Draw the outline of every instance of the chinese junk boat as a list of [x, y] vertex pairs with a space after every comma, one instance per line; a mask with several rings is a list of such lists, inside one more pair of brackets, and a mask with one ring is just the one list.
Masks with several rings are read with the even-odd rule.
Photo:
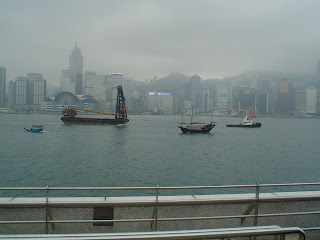
[[209, 133], [215, 126], [214, 122], [207, 123], [193, 122], [193, 110], [192, 108], [191, 122], [189, 123], [179, 123], [182, 125], [178, 126], [181, 129], [182, 133]]
[[[117, 125], [126, 124], [129, 120], [127, 117], [127, 113], [125, 103], [125, 98], [124, 98], [122, 86], [117, 86], [117, 97], [116, 112], [115, 114], [95, 111], [83, 109], [72, 107], [68, 107], [64, 109], [62, 113], [63, 117], [61, 119], [64, 123], [65, 124], [73, 124], [94, 125]], [[76, 117], [77, 113], [76, 109], [77, 110], [81, 110], [100, 114], [114, 115], [114, 118], [90, 118]]]
[[230, 124], [225, 126], [228, 127], [235, 127], [252, 128], [259, 128], [261, 127], [261, 123], [257, 122], [253, 122], [252, 120], [249, 116], [245, 116], [242, 123], [240, 124]]

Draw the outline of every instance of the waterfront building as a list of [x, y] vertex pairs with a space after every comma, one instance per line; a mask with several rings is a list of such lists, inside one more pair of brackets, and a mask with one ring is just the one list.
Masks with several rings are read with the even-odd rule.
[[252, 109], [253, 107], [256, 112], [261, 114], [265, 114], [269, 113], [269, 93], [262, 90], [252, 90], [251, 93], [253, 101], [248, 108]]
[[149, 92], [148, 95], [148, 107], [147, 111], [149, 112], [158, 113], [172, 113], [173, 111], [173, 97], [172, 93], [153, 92]]
[[60, 91], [67, 91], [72, 93], [75, 94], [75, 84], [72, 79], [72, 72], [69, 70], [61, 70], [60, 85]]
[[69, 69], [71, 72], [72, 77], [72, 81], [71, 82], [75, 84], [75, 94], [82, 94], [83, 74], [83, 57], [80, 49], [78, 47], [76, 42], [75, 45], [72, 51], [71, 52], [69, 59]]
[[6, 68], [2, 67], [0, 67], [0, 107], [5, 107], [6, 105]]
[[202, 110], [201, 108], [202, 113], [208, 113], [210, 108], [210, 104], [209, 95], [210, 97], [209, 90], [207, 89], [201, 91], [201, 104]]
[[306, 110], [306, 91], [296, 91], [295, 94], [295, 110], [298, 112], [305, 112]]
[[8, 106], [10, 109], [14, 109], [15, 103], [15, 83], [14, 81], [10, 81], [8, 85]]
[[15, 79], [15, 109], [20, 110], [25, 110], [29, 109], [30, 102], [30, 98], [29, 81], [26, 77], [21, 76]]
[[313, 114], [313, 115], [317, 113], [317, 89], [315, 88], [307, 88], [306, 93], [306, 113], [309, 114]]
[[130, 113], [142, 113], [143, 111], [143, 101], [141, 97], [140, 98], [140, 93], [137, 91], [130, 91], [130, 92], [127, 99], [128, 99], [127, 104], [127, 111]]
[[104, 102], [106, 101], [107, 87], [107, 76], [105, 75], [96, 75], [96, 72], [91, 71], [87, 71], [85, 74], [84, 83], [84, 94], [92, 96], [99, 101]]
[[49, 101], [45, 101], [41, 103], [41, 111], [47, 112], [56, 111], [60, 112], [67, 106], [75, 107], [83, 109], [87, 109], [99, 111], [100, 109], [100, 103], [95, 99], [90, 96], [86, 95], [76, 95], [70, 92], [65, 91], [57, 94], [54, 99], [52, 99]]
[[216, 90], [216, 102], [215, 100], [216, 106], [216, 110], [221, 113], [226, 113], [229, 111], [230, 105], [230, 88], [226, 87], [217, 87]]
[[191, 100], [192, 107], [196, 109], [200, 106], [200, 91], [201, 87], [200, 80], [201, 80], [199, 76], [195, 75], [193, 75], [189, 83], [189, 100]]
[[32, 104], [31, 107], [33, 109], [40, 109], [41, 105], [42, 102], [45, 101], [46, 97], [46, 81], [47, 80], [43, 79], [42, 74], [38, 73], [28, 73], [27, 76], [28, 81], [29, 79], [30, 87], [30, 97], [31, 99], [30, 104]]
[[291, 107], [291, 96], [292, 92], [291, 87], [291, 83], [289, 82], [290, 81], [284, 80], [280, 82], [280, 86], [279, 103], [279, 110], [281, 115], [290, 115], [292, 110]]
[[162, 96], [162, 104], [160, 108], [161, 111], [165, 113], [173, 113], [173, 97], [172, 93], [164, 93]]

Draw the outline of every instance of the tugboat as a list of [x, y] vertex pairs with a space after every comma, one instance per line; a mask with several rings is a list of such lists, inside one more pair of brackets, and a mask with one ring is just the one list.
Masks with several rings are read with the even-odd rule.
[[[117, 97], [116, 112], [115, 114], [90, 110], [77, 108], [68, 106], [70, 107], [65, 108], [62, 112], [63, 117], [61, 119], [64, 123], [65, 124], [73, 124], [94, 125], [117, 125], [126, 124], [129, 120], [127, 117], [127, 113], [125, 103], [125, 98], [124, 98], [122, 86], [117, 86]], [[101, 114], [111, 115], [115, 115], [113, 119], [103, 118], [88, 118], [76, 117], [77, 113], [76, 109], [77, 110], [80, 110], [90, 112]]]
[[209, 133], [215, 126], [214, 122], [207, 123], [193, 122], [193, 107], [192, 109], [191, 122], [189, 123], [178, 123], [182, 125], [178, 126], [181, 129], [182, 133]]
[[32, 125], [32, 127], [30, 128], [25, 128], [23, 129], [27, 132], [39, 132], [43, 131], [43, 126], [41, 125]]
[[261, 123], [257, 122], [256, 123], [254, 122], [253, 121], [249, 116], [245, 116], [242, 123], [240, 124], [233, 124], [235, 125], [231, 124], [225, 126], [228, 127], [235, 127], [252, 128], [259, 128], [261, 127]]

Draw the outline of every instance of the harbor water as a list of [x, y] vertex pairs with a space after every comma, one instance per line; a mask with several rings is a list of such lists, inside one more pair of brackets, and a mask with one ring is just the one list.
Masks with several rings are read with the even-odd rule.
[[[0, 114], [0, 126], [1, 130], [0, 141], [1, 148], [0, 157], [1, 166], [0, 171], [0, 187], [90, 187], [171, 186], [206, 186], [265, 183], [280, 183], [319, 182], [320, 152], [320, 119], [280, 118], [258, 118], [254, 120], [262, 123], [262, 127], [257, 129], [227, 128], [225, 124], [235, 124], [241, 122], [241, 118], [221, 117], [215, 117], [216, 127], [208, 134], [182, 134], [177, 123], [181, 121], [181, 116], [129, 116], [130, 122], [124, 126], [64, 125], [60, 119], [60, 115], [40, 114]], [[44, 133], [29, 133], [24, 131], [23, 127], [30, 127], [35, 124], [44, 125]], [[209, 116], [200, 116], [197, 120], [207, 122], [211, 120]]]

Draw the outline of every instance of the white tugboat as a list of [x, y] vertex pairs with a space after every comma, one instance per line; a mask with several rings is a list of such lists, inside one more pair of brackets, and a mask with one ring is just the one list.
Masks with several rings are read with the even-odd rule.
[[253, 122], [253, 121], [249, 116], [245, 116], [242, 123], [240, 124], [230, 124], [225, 126], [230, 127], [236, 127], [253, 128], [259, 128], [261, 127], [261, 123], [257, 122]]

